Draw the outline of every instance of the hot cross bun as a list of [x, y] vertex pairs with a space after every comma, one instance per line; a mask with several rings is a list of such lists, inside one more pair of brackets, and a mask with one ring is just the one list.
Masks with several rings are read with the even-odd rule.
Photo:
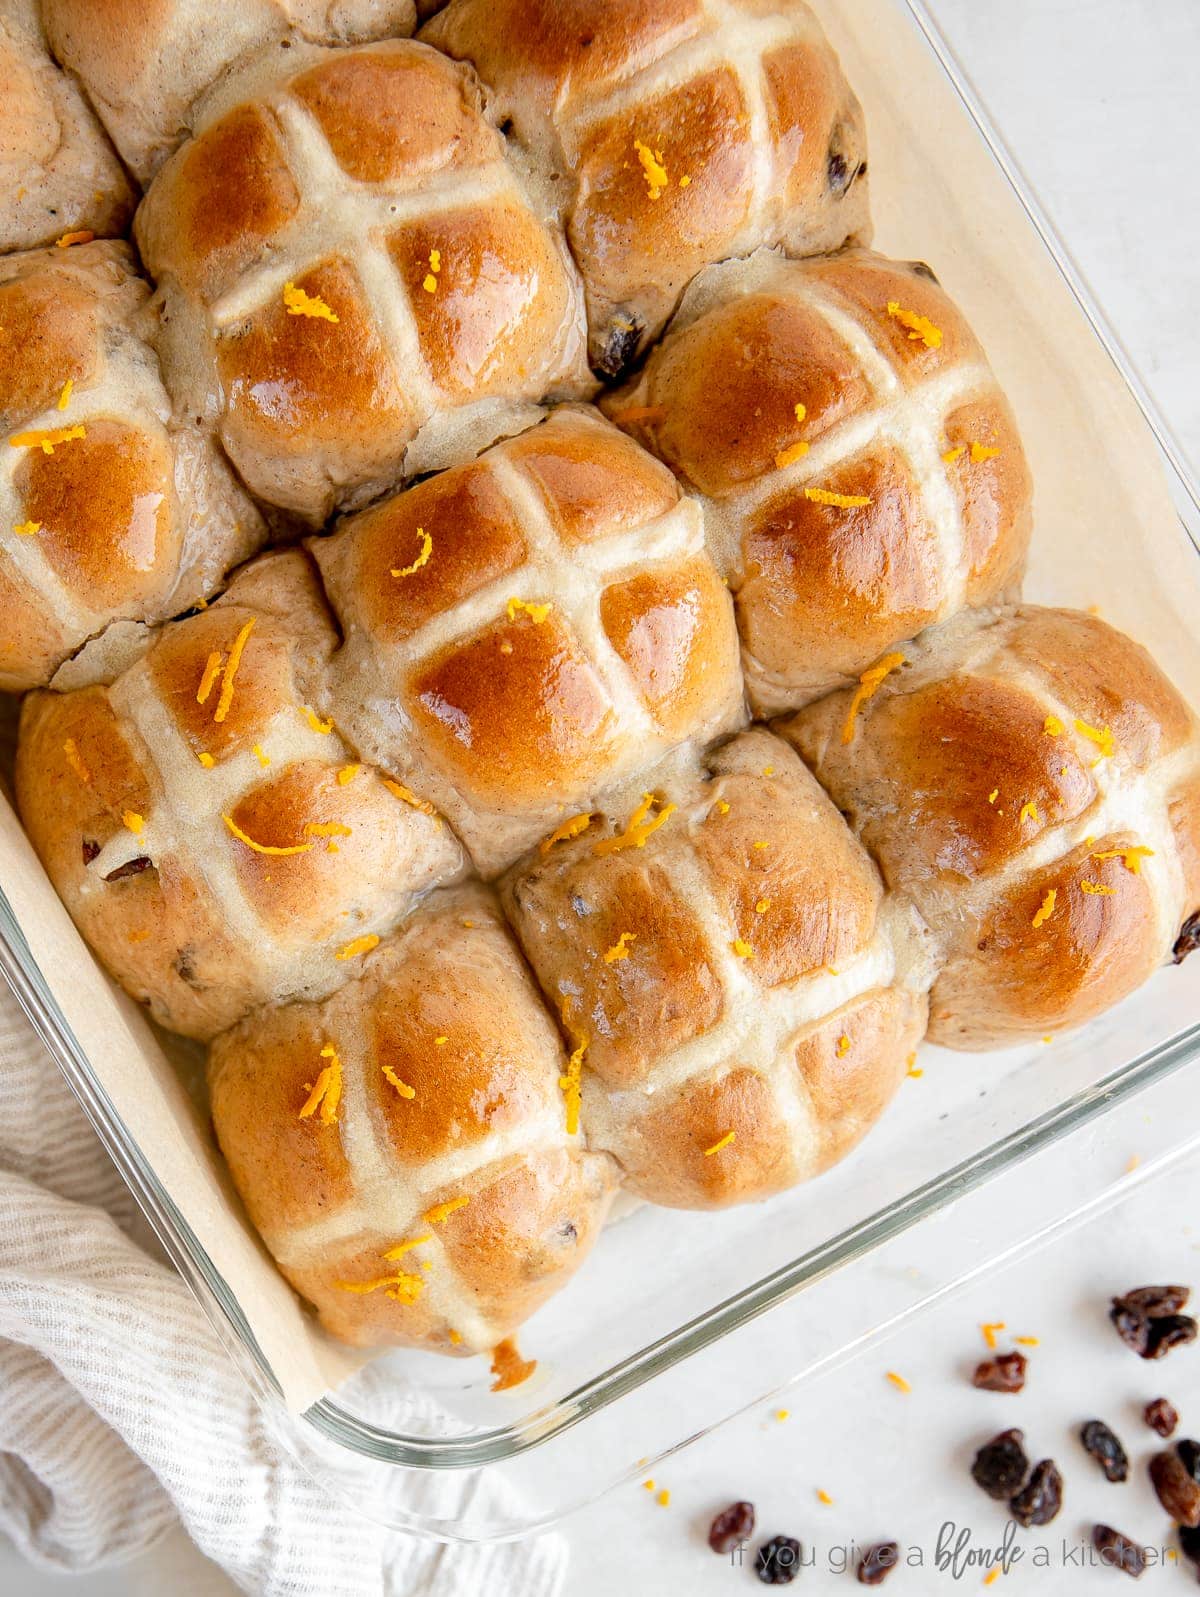
[[52, 880], [84, 934], [118, 980], [170, 1030], [209, 1038], [256, 1005], [332, 990], [433, 883], [452, 878], [461, 865], [460, 848], [430, 806], [393, 778], [358, 761], [334, 728], [311, 708], [336, 638], [308, 560], [299, 551], [269, 556], [247, 568], [211, 608], [166, 628], [109, 683], [28, 697], [23, 712], [15, 785], [22, 818]]
[[265, 538], [263, 522], [204, 428], [173, 414], [149, 340], [154, 330], [149, 287], [136, 271], [128, 244], [113, 240], [0, 257], [0, 594], [6, 623], [0, 633], [0, 686], [14, 690], [45, 683], [62, 661], [113, 620], [158, 621], [219, 590], [229, 568], [250, 554]]
[[568, 1067], [564, 1049], [490, 892], [477, 885], [435, 894], [401, 929], [360, 962], [352, 979], [330, 998], [258, 1011], [217, 1042], [210, 1056], [211, 1103], [217, 1135], [250, 1215], [285, 1273], [335, 1335], [359, 1346], [398, 1341], [461, 1354], [492, 1348], [568, 1279], [599, 1231], [615, 1188], [615, 1166], [569, 1130], [559, 1079]]
[[926, 992], [932, 969], [918, 916], [886, 898], [877, 870], [814, 779], [785, 743], [759, 728], [723, 744], [695, 775], [670, 782], [629, 820], [600, 814], [559, 841], [552, 838], [505, 880], [505, 895], [514, 927], [548, 999], [559, 1011], [580, 1063], [581, 1117], [591, 1146], [616, 1155], [629, 1188], [652, 1201], [691, 1209], [765, 1198], [817, 1173], [844, 1155], [873, 1124], [892, 1096], [925, 1030]]
[[471, 73], [423, 44], [393, 41], [344, 51], [301, 46], [263, 58], [217, 87], [199, 112], [193, 137], [163, 166], [138, 212], [134, 230], [144, 259], [165, 297], [164, 357], [180, 402], [217, 419], [227, 451], [252, 491], [315, 525], [336, 506], [363, 502], [391, 485], [399, 473], [441, 463], [443, 449], [466, 453], [512, 428], [513, 407], [557, 391], [580, 394], [590, 385], [584, 360], [582, 294], [563, 239], [511, 162]]
[[334, 535], [311, 545], [344, 640], [332, 663], [330, 709], [358, 747], [420, 789], [447, 815], [484, 873], [498, 871], [563, 818], [624, 783], [640, 783], [647, 766], [681, 744], [701, 744], [743, 720], [741, 681], [730, 598], [705, 550], [702, 515], [664, 468], [592, 410], [569, 408], [464, 466], [444, 472], [346, 521]]
[[715, 557], [735, 592], [748, 693], [759, 715], [797, 707], [852, 679], [893, 646], [961, 608], [1016, 597], [1032, 524], [1030, 477], [1011, 411], [969, 325], [926, 267], [852, 250], [829, 260], [790, 262], [771, 252], [716, 268], [698, 281], [635, 385], [605, 401], [607, 412], [669, 465], [685, 485], [705, 498]]
[[1023, 606], [985, 618], [962, 617], [896, 654], [892, 669], [871, 674], [855, 693], [835, 693], [783, 727], [878, 861], [889, 886], [913, 898], [938, 940], [942, 965], [931, 996], [930, 1038], [961, 1049], [995, 1047], [1082, 1024], [1130, 993], [1170, 956], [1184, 922], [1200, 908], [1200, 725], [1145, 651], [1093, 615]]
[[607, 377], [621, 376], [659, 333], [690, 279], [708, 263], [746, 254], [760, 245], [779, 245], [792, 255], [817, 254], [869, 239], [866, 143], [861, 109], [811, 9], [797, 0], [492, 0], [450, 0], [421, 35], [458, 58], [472, 60], [540, 172], [551, 174], [572, 248], [587, 287], [592, 364]]

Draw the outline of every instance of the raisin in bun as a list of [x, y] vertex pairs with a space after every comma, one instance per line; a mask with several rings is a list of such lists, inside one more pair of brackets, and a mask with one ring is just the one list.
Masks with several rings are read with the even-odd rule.
[[853, 678], [885, 651], [962, 607], [1015, 597], [1031, 530], [1031, 483], [1014, 420], [981, 348], [961, 314], [925, 267], [853, 250], [828, 261], [790, 262], [771, 252], [711, 270], [696, 284], [635, 385], [605, 401], [605, 409], [707, 500], [716, 557], [735, 592], [748, 691], [757, 714], [799, 707]]
[[426, 46], [402, 40], [340, 51], [304, 45], [272, 54], [219, 85], [198, 113], [194, 135], [161, 169], [138, 212], [134, 229], [143, 257], [164, 295], [168, 318], [163, 358], [179, 402], [216, 417], [227, 452], [253, 492], [315, 525], [336, 507], [363, 502], [393, 484], [400, 470], [423, 470], [513, 430], [512, 409], [554, 391], [581, 392], [590, 385], [584, 361], [582, 295], [562, 237], [518, 178], [472, 74]]
[[234, 63], [264, 47], [289, 50], [299, 36], [322, 44], [349, 44], [412, 32], [415, 20], [413, 0], [237, 0], [237, 4], [213, 4], [211, 0], [39, 0], [56, 57], [81, 81], [130, 169], [146, 184], [187, 132], [195, 100]]
[[318, 718], [311, 703], [336, 638], [308, 560], [300, 551], [264, 557], [243, 570], [217, 604], [165, 629], [108, 684], [30, 695], [24, 706], [15, 786], [23, 822], [54, 884], [84, 936], [115, 977], [168, 1028], [195, 1037], [210, 1037], [256, 1005], [330, 990], [413, 904], [418, 893], [459, 869], [461, 851], [444, 824], [405, 787], [354, 759], [331, 724]]
[[473, 62], [538, 170], [553, 174], [570, 242], [587, 287], [592, 364], [607, 377], [622, 375], [660, 331], [689, 280], [706, 264], [747, 253], [762, 244], [779, 245], [792, 255], [811, 255], [870, 239], [862, 111], [816, 18], [801, 0], [587, 0], [451, 0], [422, 34], [453, 55]]
[[51, 60], [41, 28], [37, 0], [0, 0], [0, 223], [0, 251], [35, 248], [81, 233], [108, 237], [124, 231], [137, 201], [133, 187], [75, 80]]
[[617, 1156], [627, 1188], [657, 1203], [686, 1208], [714, 1207], [770, 1196], [825, 1169], [855, 1145], [887, 1106], [924, 1031], [929, 965], [919, 918], [886, 897], [878, 872], [815, 780], [784, 742], [756, 728], [708, 755], [701, 772], [649, 796], [632, 818], [594, 815], [547, 842], [505, 880], [505, 896], [514, 927], [548, 1000], [558, 1008], [573, 1043], [588, 1142]]
[[230, 567], [250, 554], [265, 536], [262, 520], [204, 429], [173, 414], [149, 340], [154, 330], [149, 287], [137, 274], [128, 244], [96, 242], [17, 254], [0, 260], [0, 426], [0, 595], [7, 618], [0, 643], [0, 687], [19, 689], [45, 683], [63, 660], [115, 619], [158, 621], [217, 591]]
[[563, 1045], [490, 892], [477, 885], [434, 894], [404, 927], [363, 960], [352, 980], [327, 1000], [263, 1008], [214, 1043], [209, 1066], [215, 1131], [251, 1218], [286, 1275], [336, 1337], [360, 1346], [403, 1342], [463, 1354], [493, 1347], [571, 1276], [601, 1227], [615, 1184], [611, 1161], [586, 1149], [577, 1130], [570, 1132], [559, 1078], [568, 1067]]
[[431, 798], [450, 820], [485, 874], [501, 869], [563, 818], [624, 783], [642, 783], [645, 770], [674, 747], [702, 743], [742, 722], [742, 693], [731, 601], [705, 550], [702, 514], [662, 466], [591, 409], [562, 408], [539, 426], [347, 520], [333, 536], [311, 545], [344, 640], [333, 661], [331, 711], [359, 748]]
[[804, 711], [784, 728], [881, 865], [887, 883], [914, 899], [940, 942], [944, 964], [932, 991], [930, 1037], [948, 1046], [976, 1049], [1008, 1044], [1079, 1025], [1133, 991], [1171, 952], [1185, 919], [1200, 908], [1200, 732], [1195, 718], [1143, 649], [1095, 617], [1074, 611], [1023, 607], [986, 618], [963, 616], [903, 651], [904, 662], [871, 674], [857, 693], [839, 693]]

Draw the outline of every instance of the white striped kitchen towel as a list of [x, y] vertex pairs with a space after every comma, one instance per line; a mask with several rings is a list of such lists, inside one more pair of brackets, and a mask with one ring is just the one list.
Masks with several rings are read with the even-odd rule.
[[[562, 1587], [566, 1554], [559, 1536], [542, 1536], [526, 1543], [476, 1548], [441, 1547], [389, 1532], [342, 1507], [271, 1439], [253, 1399], [182, 1280], [163, 1258], [123, 1183], [49, 1057], [0, 982], [0, 1527], [33, 1563], [73, 1572], [121, 1561], [144, 1551], [180, 1520], [192, 1540], [244, 1591], [268, 1597], [439, 1597], [486, 1591], [490, 1597], [555, 1597]], [[468, 1480], [440, 1490], [495, 1491], [488, 1483]]]

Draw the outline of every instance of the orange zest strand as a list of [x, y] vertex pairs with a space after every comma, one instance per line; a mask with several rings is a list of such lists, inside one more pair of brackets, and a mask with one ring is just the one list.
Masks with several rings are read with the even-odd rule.
[[621, 932], [617, 942], [602, 955], [604, 963], [611, 964], [628, 958], [631, 951], [628, 945], [637, 940], [637, 933]]
[[852, 744], [855, 735], [857, 718], [863, 706], [875, 695], [886, 678], [894, 671], [905, 663], [906, 656], [899, 652], [886, 654], [877, 664], [861, 674], [858, 688], [854, 693], [840, 737], [843, 745]]
[[11, 446], [17, 448], [40, 448], [46, 456], [51, 456], [57, 447], [69, 442], [86, 438], [86, 431], [82, 423], [69, 427], [60, 429], [36, 430], [11, 435], [9, 441]]
[[1046, 892], [1041, 905], [1032, 920], [1033, 929], [1038, 929], [1052, 916], [1055, 911], [1057, 896], [1057, 889], [1051, 888]]
[[703, 1157], [711, 1157], [735, 1141], [736, 1135], [735, 1130], [730, 1130], [714, 1144], [703, 1150]]
[[885, 1378], [898, 1390], [904, 1393], [911, 1393], [912, 1389], [911, 1384], [901, 1375], [894, 1371], [888, 1371]]
[[380, 939], [379, 934], [366, 934], [346, 944], [335, 956], [340, 961], [345, 961], [366, 954], [378, 946]]
[[122, 815], [122, 820], [125, 827], [136, 836], [142, 833], [145, 823], [144, 817], [140, 814], [131, 810], [125, 810]]
[[887, 305], [887, 314], [896, 320], [908, 330], [909, 340], [924, 342], [927, 348], [936, 350], [942, 346], [943, 334], [929, 319], [917, 313], [904, 309], [898, 301], [889, 301]]
[[1080, 719], [1076, 719], [1074, 723], [1075, 730], [1081, 735], [1097, 745], [1100, 750], [1100, 758], [1109, 758], [1115, 753], [1115, 740], [1110, 727], [1095, 728]]
[[340, 319], [319, 296], [311, 296], [290, 281], [285, 284], [283, 292], [283, 300], [288, 315], [327, 320], [335, 325]]
[[309, 1119], [319, 1110], [321, 1122], [329, 1126], [337, 1122], [337, 1111], [342, 1091], [342, 1072], [340, 1059], [335, 1049], [329, 1044], [320, 1050], [320, 1056], [330, 1062], [320, 1070], [307, 1100], [299, 1112], [299, 1119]]
[[318, 715], [307, 705], [300, 707], [311, 730], [323, 736], [331, 734], [333, 730], [333, 720], [322, 721]]
[[401, 568], [393, 568], [390, 572], [391, 576], [397, 579], [409, 576], [414, 574], [428, 563], [433, 549], [433, 543], [432, 536], [421, 527], [417, 527], [417, 536], [421, 543], [420, 551], [412, 563]]
[[662, 152], [658, 150], [654, 150], [639, 139], [635, 139], [634, 146], [646, 180], [649, 196], [652, 201], [657, 201], [668, 184], [669, 179]]
[[94, 240], [96, 234], [91, 230], [82, 229], [66, 232], [55, 240], [57, 248], [68, 248], [75, 245], [85, 244]]
[[1103, 851], [1090, 855], [1095, 860], [1101, 862], [1114, 858], [1121, 859], [1126, 869], [1135, 875], [1140, 875], [1141, 859], [1154, 857], [1155, 850], [1141, 845], [1127, 847]]
[[384, 787], [395, 797], [421, 812], [434, 816], [438, 814], [433, 804], [426, 800], [420, 799], [408, 788], [394, 779], [386, 777], [382, 779]]
[[872, 502], [871, 497], [866, 495], [849, 495], [814, 487], [805, 487], [804, 492], [805, 498], [815, 503], [836, 508], [846, 509], [870, 506]]
[[591, 823], [592, 816], [590, 812], [581, 812], [564, 822], [539, 844], [539, 852], [544, 855], [549, 853], [556, 843], [573, 839], [587, 830]]
[[618, 835], [602, 839], [593, 845], [593, 853], [602, 856], [632, 847], [641, 848], [655, 831], [664, 824], [678, 807], [673, 803], [666, 804], [652, 819], [648, 819], [650, 812], [657, 800], [653, 793], [644, 793], [642, 802], [631, 817], [624, 832]]
[[416, 1090], [401, 1079], [390, 1065], [385, 1063], [381, 1067], [381, 1072], [385, 1078], [401, 1097], [407, 1100], [413, 1100], [416, 1096]]
[[208, 656], [196, 694], [196, 702], [201, 705], [205, 704], [217, 679], [221, 675], [223, 656], [220, 651], [212, 651]]
[[807, 440], [799, 440], [775, 455], [775, 465], [777, 469], [783, 470], [805, 457], [809, 452], [810, 446]]
[[525, 612], [534, 624], [540, 624], [544, 622], [553, 607], [551, 603], [532, 603], [514, 597], [509, 599], [507, 603], [507, 619], [511, 622], [515, 621], [519, 613]]
[[302, 854], [311, 850], [314, 845], [311, 841], [289, 846], [273, 846], [259, 843], [239, 828], [230, 815], [223, 814], [222, 819], [227, 828], [234, 837], [257, 853], [270, 856], [288, 856]]
[[73, 390], [73, 379], [69, 378], [65, 381], [56, 405], [57, 410], [62, 412], [67, 409]]
[[988, 1322], [981, 1324], [980, 1329], [987, 1346], [991, 1351], [996, 1349], [996, 1334], [1007, 1329], [1005, 1322]]
[[469, 1204], [470, 1198], [466, 1195], [460, 1195], [439, 1204], [426, 1211], [423, 1217], [426, 1223], [436, 1225], [444, 1223], [450, 1215]]
[[564, 1096], [566, 1112], [566, 1126], [568, 1135], [575, 1136], [578, 1131], [581, 1100], [581, 1085], [583, 1058], [588, 1046], [588, 1039], [584, 1037], [569, 1057], [567, 1072], [559, 1078], [559, 1086]]
[[84, 785], [92, 785], [92, 776], [90, 771], [79, 752], [75, 740], [67, 737], [63, 745], [63, 752], [68, 764], [74, 773]]
[[254, 627], [256, 618], [252, 616], [241, 628], [232, 646], [224, 672], [220, 693], [213, 721], [219, 724], [225, 720], [232, 703], [236, 676], [248, 638]]

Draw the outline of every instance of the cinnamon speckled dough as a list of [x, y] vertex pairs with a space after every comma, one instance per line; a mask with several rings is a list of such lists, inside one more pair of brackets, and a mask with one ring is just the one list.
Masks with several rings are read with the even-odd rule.
[[237, 0], [237, 4], [213, 4], [211, 0], [40, 0], [46, 26], [56, 57], [80, 79], [129, 167], [145, 184], [186, 134], [195, 100], [231, 66], [262, 47], [290, 48], [298, 38], [322, 44], [350, 44], [410, 33], [415, 21], [413, 0]]
[[770, 1196], [829, 1167], [859, 1141], [889, 1102], [924, 1031], [930, 967], [922, 925], [910, 909], [886, 898], [878, 873], [829, 800], [785, 743], [757, 728], [716, 749], [696, 775], [666, 784], [645, 820], [597, 816], [580, 835], [545, 845], [506, 877], [503, 892], [512, 922], [544, 992], [582, 1053], [582, 1120], [591, 1146], [614, 1153], [628, 1188], [653, 1201], [677, 1207], [715, 1207]]
[[173, 415], [150, 342], [155, 329], [149, 286], [137, 273], [128, 244], [99, 242], [0, 257], [0, 602], [5, 619], [0, 635], [0, 688], [19, 689], [45, 683], [63, 660], [114, 620], [155, 621], [178, 612], [218, 590], [229, 568], [253, 553], [266, 536], [261, 516], [235, 479], [207, 430]]
[[332, 990], [353, 968], [362, 939], [375, 940], [406, 914], [422, 891], [458, 872], [462, 854], [444, 824], [385, 785], [385, 775], [355, 761], [336, 731], [311, 709], [336, 638], [310, 564], [300, 551], [262, 557], [242, 571], [219, 601], [201, 613], [166, 627], [111, 684], [29, 695], [23, 710], [15, 776], [22, 822], [77, 926], [115, 977], [168, 1029], [208, 1038], [256, 1005]]
[[[322, 1003], [296, 1003], [261, 1010], [214, 1043], [210, 1065], [211, 1104], [217, 1135], [247, 1209], [288, 1279], [317, 1309], [324, 1327], [359, 1347], [398, 1342], [462, 1354], [491, 1348], [568, 1281], [600, 1229], [615, 1186], [612, 1162], [568, 1132], [559, 1078], [567, 1066], [563, 1046], [491, 893], [474, 885], [433, 895], [406, 925], [363, 960], [353, 979]], [[335, 1054], [340, 1100], [331, 1114], [300, 1114], [331, 1054]], [[407, 1242], [416, 1244], [389, 1261], [386, 1255]]]
[[0, 223], [0, 251], [37, 248], [79, 230], [110, 237], [125, 230], [136, 202], [136, 192], [74, 79], [51, 61], [41, 29], [37, 0], [0, 0]]
[[164, 359], [178, 401], [217, 419], [228, 453], [254, 493], [316, 525], [334, 508], [363, 503], [397, 478], [474, 451], [520, 425], [521, 408], [552, 392], [581, 393], [591, 387], [584, 360], [582, 291], [560, 232], [537, 197], [524, 187], [484, 106], [479, 84], [465, 69], [422, 44], [394, 41], [345, 51], [302, 46], [261, 60], [207, 97], [193, 136], [161, 169], [136, 217], [135, 236], [167, 305]]
[[835, 251], [849, 241], [869, 242], [866, 143], [861, 109], [810, 9], [795, 0], [450, 0], [421, 36], [475, 65], [537, 167], [553, 175], [573, 251], [587, 284], [592, 364], [607, 377], [622, 375], [660, 331], [690, 279], [704, 266], [770, 243], [799, 256]]
[[939, 940], [944, 964], [931, 994], [930, 1037], [948, 1046], [977, 1049], [1013, 1043], [1084, 1023], [1131, 992], [1169, 956], [1183, 920], [1200, 906], [1196, 840], [1200, 833], [1200, 731], [1195, 718], [1143, 649], [1095, 617], [1075, 611], [1023, 607], [987, 617], [961, 617], [904, 650], [907, 660], [851, 718], [851, 694], [834, 694], [783, 727], [880, 863], [889, 885], [914, 899]]
[[1031, 480], [1012, 413], [966, 320], [923, 264], [896, 262], [862, 250], [829, 259], [790, 263], [771, 251], [717, 268], [700, 277], [637, 382], [605, 401], [605, 409], [707, 500], [716, 560], [735, 592], [748, 691], [757, 714], [799, 707], [857, 676], [898, 643], [963, 608], [1016, 598], [1031, 532]]
[[701, 513], [661, 465], [590, 409], [571, 407], [466, 465], [433, 477], [345, 522], [334, 535], [311, 545], [344, 639], [333, 661], [330, 706], [358, 747], [402, 775], [442, 809], [485, 874], [501, 869], [567, 815], [621, 784], [642, 784], [648, 766], [680, 745], [699, 745], [742, 723], [743, 712], [732, 604], [705, 550]]

